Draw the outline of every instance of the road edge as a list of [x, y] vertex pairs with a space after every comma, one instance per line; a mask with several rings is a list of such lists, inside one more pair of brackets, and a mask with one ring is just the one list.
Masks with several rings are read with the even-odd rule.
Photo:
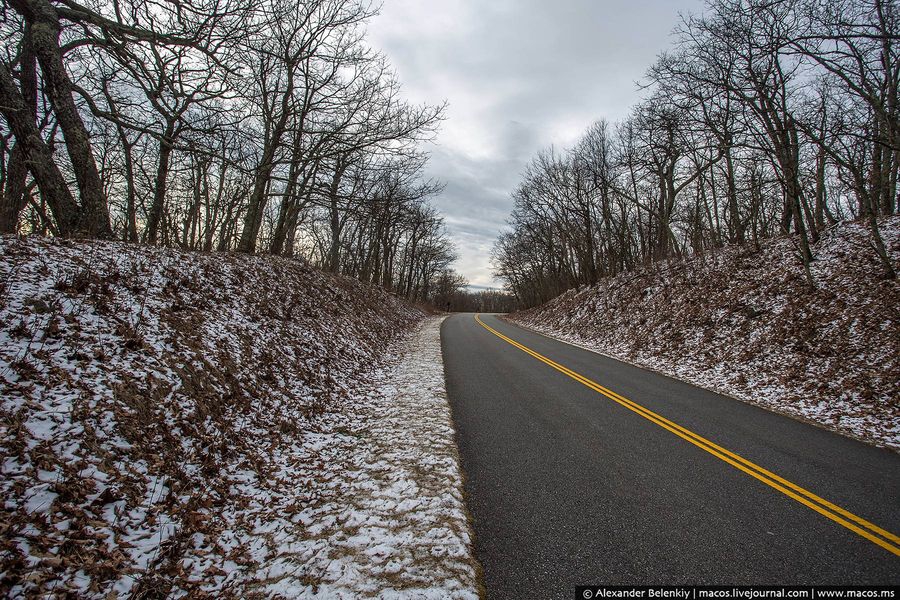
[[484, 600], [487, 596], [487, 591], [485, 583], [483, 566], [474, 553], [476, 536], [473, 517], [469, 507], [469, 495], [466, 489], [467, 474], [463, 468], [459, 448], [459, 433], [457, 427], [452, 404], [447, 389], [447, 373], [444, 358], [445, 339], [443, 334], [445, 322], [453, 315], [447, 314], [441, 318], [439, 330], [439, 338], [443, 388], [444, 397], [446, 398], [451, 424], [453, 443], [455, 449], [466, 523], [469, 531], [471, 556], [476, 568], [476, 588], [480, 599]]
[[604, 352], [581, 342], [565, 338], [563, 333], [557, 332], [551, 333], [537, 329], [532, 326], [510, 319], [508, 314], [496, 314], [499, 319], [509, 324], [552, 340], [566, 344], [633, 367], [649, 371], [659, 375], [754, 407], [792, 419], [864, 444], [900, 455], [900, 447], [895, 448], [871, 438], [867, 438], [857, 435], [852, 432], [835, 428], [801, 415], [782, 410], [770, 405], [754, 402], [748, 399], [737, 397], [730, 393], [685, 379], [658, 369], [627, 360]]

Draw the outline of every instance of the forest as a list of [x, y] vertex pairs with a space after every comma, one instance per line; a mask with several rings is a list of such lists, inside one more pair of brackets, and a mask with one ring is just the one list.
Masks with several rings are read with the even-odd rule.
[[4, 0], [0, 34], [4, 48], [0, 62], [0, 233], [33, 233], [120, 240], [204, 251], [233, 251], [302, 257], [314, 266], [376, 284], [412, 300], [431, 300], [435, 280], [447, 270], [456, 255], [441, 218], [427, 200], [443, 187], [422, 174], [427, 158], [420, 145], [433, 138], [444, 115], [444, 106], [414, 105], [401, 98], [399, 83], [385, 57], [366, 44], [365, 27], [378, 8], [365, 0], [176, 0]]
[[494, 245], [492, 267], [523, 306], [537, 306], [571, 288], [594, 284], [601, 278], [665, 260], [710, 252], [729, 244], [759, 244], [760, 240], [790, 233], [809, 286], [817, 285], [808, 266], [816, 259], [811, 248], [825, 229], [842, 220], [863, 219], [871, 233], [871, 253], [879, 262], [885, 278], [897, 277], [879, 229], [879, 218], [897, 212], [900, 162], [900, 16], [896, 3], [888, 0], [709, 0], [702, 15], [683, 16], [671, 46], [649, 68], [643, 81], [645, 97], [622, 122], [596, 121], [570, 149], [549, 148], [534, 157], [513, 194], [515, 205], [506, 230]]

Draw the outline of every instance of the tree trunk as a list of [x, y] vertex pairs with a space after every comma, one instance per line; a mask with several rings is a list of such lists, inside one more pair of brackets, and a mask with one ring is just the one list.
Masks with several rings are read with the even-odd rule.
[[802, 212], [802, 203], [801, 192], [799, 188], [799, 183], [795, 172], [789, 171], [785, 174], [788, 179], [788, 184], [786, 192], [790, 205], [791, 213], [799, 239], [801, 258], [808, 283], [814, 287], [815, 285], [811, 272], [810, 265], [813, 259]]
[[339, 203], [339, 189], [340, 183], [347, 166], [343, 159], [338, 159], [332, 181], [329, 190], [329, 221], [331, 236], [331, 240], [327, 262], [327, 270], [334, 273], [338, 273], [340, 268], [340, 239], [343, 222], [340, 218]]
[[297, 188], [302, 168], [299, 158], [295, 157], [291, 162], [288, 179], [282, 199], [278, 217], [269, 250], [270, 254], [283, 254], [292, 219], [296, 224], [296, 218], [299, 211], [299, 199], [303, 189], [308, 181], [309, 175], [305, 176], [303, 183]]
[[123, 237], [124, 241], [135, 242], [139, 240], [137, 229], [136, 200], [137, 195], [134, 172], [133, 149], [138, 140], [133, 142], [129, 139], [127, 129], [120, 123], [121, 116], [114, 100], [105, 82], [102, 90], [110, 110], [116, 120], [115, 126], [122, 148], [125, 172], [126, 193], [125, 204], [125, 229]]
[[287, 75], [286, 88], [281, 98], [281, 112], [277, 121], [272, 124], [271, 131], [267, 126], [266, 131], [272, 134], [264, 136], [264, 145], [262, 159], [257, 169], [252, 192], [250, 196], [247, 212], [238, 247], [238, 251], [248, 253], [255, 252], [258, 236], [262, 223], [266, 205], [271, 176], [275, 166], [275, 159], [282, 144], [282, 140], [287, 129], [288, 120], [291, 115], [289, 107], [294, 87], [294, 64], [289, 64]]
[[45, 89], [63, 133], [68, 154], [70, 158], [81, 197], [81, 205], [77, 227], [79, 232], [93, 237], [106, 238], [112, 237], [108, 207], [98, 170], [92, 152], [89, 136], [73, 98], [71, 81], [65, 69], [59, 44], [60, 28], [59, 16], [48, 0], [10, 0], [10, 4], [25, 17], [30, 26], [30, 43], [40, 65]]
[[156, 244], [159, 238], [160, 228], [165, 206], [165, 199], [167, 191], [167, 183], [173, 145], [174, 121], [169, 120], [164, 131], [159, 143], [159, 155], [154, 190], [154, 197], [148, 217], [147, 228], [145, 234], [145, 240], [152, 244]]
[[[132, 151], [133, 147], [129, 144], [124, 144], [123, 151], [123, 156], [125, 164], [126, 192], [126, 209], [125, 240], [129, 242], [136, 242], [139, 240], [137, 228], [136, 187], [134, 179], [134, 169]], [[124, 129], [120, 127], [120, 134], [125, 142], [125, 134]]]
[[[20, 144], [15, 143], [12, 148], [7, 166], [6, 177], [6, 185], [0, 200], [0, 233], [16, 233], [18, 229], [18, 223], [19, 215], [26, 205], [28, 200], [26, 193], [26, 183], [28, 171], [24, 152]], [[30, 33], [30, 27], [27, 23], [20, 56], [21, 72], [19, 79], [22, 97], [31, 122], [35, 123], [37, 107], [37, 91], [36, 60], [29, 41]]]
[[5, 189], [0, 199], [0, 233], [18, 233], [19, 215], [27, 204], [26, 187], [26, 182], [28, 171], [22, 146], [18, 142], [13, 145], [7, 165]]
[[193, 168], [194, 174], [194, 179], [192, 189], [192, 200], [183, 224], [181, 246], [186, 249], [193, 249], [196, 236], [196, 231], [200, 215], [200, 211], [205, 191], [208, 197], [208, 189], [204, 190], [205, 178], [204, 176], [208, 165], [201, 159]]
[[212, 250], [218, 215], [222, 207], [222, 198], [224, 193], [225, 177], [227, 168], [225, 143], [223, 141], [222, 155], [217, 182], [216, 196], [212, 208], [208, 206], [206, 228], [203, 250], [208, 252]]
[[0, 61], [0, 109], [16, 139], [16, 145], [21, 148], [25, 162], [32, 173], [44, 199], [49, 206], [55, 220], [57, 233], [63, 236], [72, 235], [79, 231], [79, 210], [63, 176], [53, 159], [52, 152], [43, 139], [34, 122], [33, 116], [5, 65]]
[[741, 218], [739, 209], [737, 189], [735, 181], [735, 174], [734, 163], [730, 145], [727, 145], [725, 151], [726, 178], [729, 214], [729, 220], [733, 237], [731, 241], [741, 244], [745, 242], [745, 224]]
[[267, 191], [271, 175], [274, 168], [274, 160], [276, 148], [276, 144], [271, 144], [265, 150], [262, 163], [257, 170], [252, 193], [249, 200], [247, 213], [245, 217], [244, 224], [237, 250], [240, 252], [251, 253], [255, 252], [258, 237], [264, 215], [267, 198]]

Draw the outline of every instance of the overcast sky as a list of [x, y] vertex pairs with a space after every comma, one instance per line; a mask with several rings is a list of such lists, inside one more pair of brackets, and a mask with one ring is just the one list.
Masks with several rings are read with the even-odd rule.
[[562, 148], [574, 142], [590, 123], [602, 117], [613, 122], [624, 117], [641, 96], [636, 85], [659, 52], [667, 48], [680, 13], [700, 12], [701, 0], [384, 0], [382, 11], [369, 25], [369, 42], [386, 54], [399, 76], [406, 97], [416, 103], [449, 101], [449, 108], [436, 143], [430, 147], [428, 175], [446, 183], [446, 190], [432, 202], [442, 213], [461, 257], [454, 267], [474, 285], [500, 287], [501, 283], [492, 277], [489, 262], [490, 248], [512, 209], [511, 194], [525, 165], [537, 151], [552, 144]]

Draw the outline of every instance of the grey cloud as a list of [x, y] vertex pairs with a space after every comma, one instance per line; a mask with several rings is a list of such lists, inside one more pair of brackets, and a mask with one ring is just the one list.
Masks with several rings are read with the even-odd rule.
[[490, 248], [512, 208], [511, 194], [526, 164], [536, 152], [547, 145], [569, 145], [594, 119], [620, 120], [640, 97], [636, 85], [658, 53], [670, 45], [670, 31], [678, 22], [678, 12], [699, 12], [702, 0], [556, 0], [493, 0], [487, 3], [474, 0], [385, 0], [381, 15], [370, 25], [370, 41], [385, 53], [397, 70], [406, 95], [415, 102], [449, 101], [448, 117], [433, 150], [428, 174], [447, 183], [445, 191], [433, 203], [443, 214], [461, 257], [456, 267], [475, 285], [500, 285], [491, 276], [488, 263]]

